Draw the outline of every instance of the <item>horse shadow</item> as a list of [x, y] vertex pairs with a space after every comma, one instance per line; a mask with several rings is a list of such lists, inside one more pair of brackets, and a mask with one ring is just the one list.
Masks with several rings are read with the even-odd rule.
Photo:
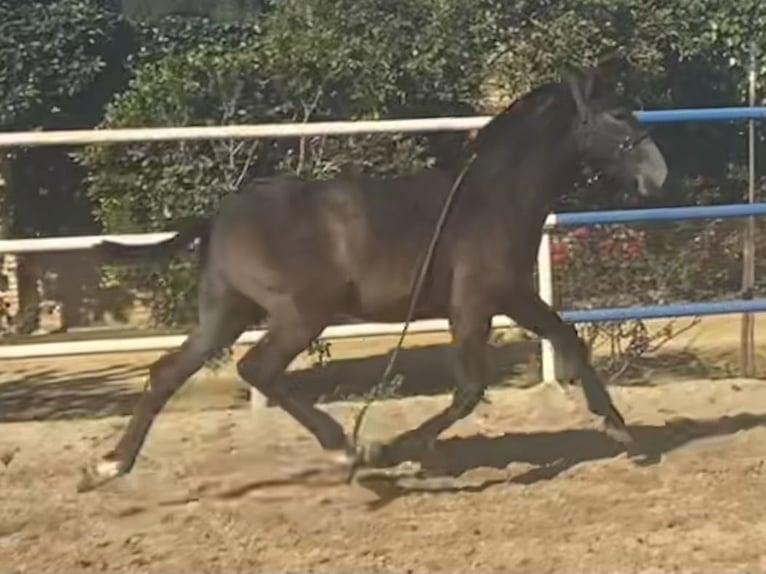
[[[490, 437], [479, 434], [438, 440], [431, 452], [401, 453], [401, 459], [406, 458], [420, 463], [425, 478], [408, 485], [394, 485], [368, 505], [375, 510], [403, 496], [426, 492], [430, 494], [465, 492], [481, 492], [493, 486], [504, 484], [530, 485], [555, 478], [577, 465], [616, 458], [627, 451], [599, 429], [568, 429], [559, 431], [519, 432]], [[627, 455], [636, 466], [651, 466], [659, 463], [664, 455], [697, 442], [727, 436], [766, 425], [766, 414], [743, 413], [714, 419], [675, 419], [660, 425], [644, 424], [630, 425], [630, 431], [637, 444], [637, 449]], [[519, 475], [487, 478], [470, 484], [460, 484], [456, 481], [449, 481], [441, 486], [428, 485], [429, 480], [444, 478], [456, 479], [472, 470], [493, 469], [503, 472], [513, 463], [525, 463], [533, 467]]]
[[[0, 423], [18, 422], [34, 420], [66, 420], [130, 415], [142, 389], [125, 381], [146, 376], [148, 365], [120, 363], [101, 367], [84, 368], [73, 371], [44, 365], [32, 369], [10, 368], [3, 372], [0, 382]], [[370, 357], [334, 360], [322, 367], [312, 367], [286, 372], [281, 383], [293, 394], [313, 403], [360, 397], [367, 393], [377, 382], [388, 358], [387, 353]], [[405, 381], [398, 393], [403, 396], [434, 395], [450, 392], [453, 381], [451, 356], [455, 352], [451, 345], [431, 345], [410, 349], [403, 349], [397, 364], [397, 371], [405, 375]], [[517, 376], [524, 369], [524, 360], [536, 350], [534, 342], [514, 342], [495, 346], [492, 350], [498, 378]], [[222, 377], [229, 382], [238, 382], [232, 404], [248, 405], [250, 388], [233, 373], [230, 378], [224, 373]]]
[[[386, 366], [390, 353], [379, 355], [333, 360], [323, 366], [295, 370], [285, 373], [281, 383], [290, 394], [310, 403], [321, 403], [362, 398], [377, 384]], [[454, 384], [455, 348], [450, 344], [435, 344], [401, 349], [398, 356], [395, 371], [403, 376], [403, 383], [397, 390], [397, 395], [403, 397], [440, 395], [452, 391]], [[538, 382], [539, 378], [528, 367], [528, 362], [539, 355], [539, 343], [532, 340], [521, 340], [491, 344], [489, 348], [489, 358], [492, 371], [490, 388], [512, 384], [517, 387], [530, 386]]]
[[[391, 353], [382, 353], [374, 355], [354, 358], [332, 359], [324, 365], [295, 369], [285, 373], [280, 383], [290, 394], [312, 404], [361, 399], [378, 383]], [[440, 343], [400, 349], [394, 372], [403, 375], [403, 382], [396, 392], [397, 397], [433, 396], [453, 392], [456, 351], [451, 343]], [[491, 372], [489, 388], [527, 388], [539, 383], [540, 344], [536, 338], [494, 342], [487, 348]], [[656, 375], [672, 376], [674, 380], [709, 378], [716, 375], [727, 376], [731, 373], [718, 372], [703, 362], [697, 354], [686, 350], [661, 353], [633, 360], [631, 366], [611, 386], [654, 386], [652, 379]], [[607, 362], [602, 359], [594, 362], [594, 367], [601, 372]], [[249, 388], [243, 385], [241, 392], [243, 401], [247, 400]]]
[[0, 423], [20, 422], [34, 420], [68, 420], [82, 418], [99, 418], [113, 416], [123, 416], [130, 413], [135, 402], [140, 394], [140, 390], [125, 384], [124, 380], [142, 372], [142, 367], [126, 364], [118, 364], [111, 367], [84, 369], [73, 374], [53, 368], [43, 367], [30, 371], [22, 369], [2, 373], [7, 380], [0, 382]]

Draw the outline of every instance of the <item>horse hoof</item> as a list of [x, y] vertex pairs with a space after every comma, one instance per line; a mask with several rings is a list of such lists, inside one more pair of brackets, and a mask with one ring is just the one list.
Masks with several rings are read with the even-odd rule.
[[622, 445], [627, 448], [635, 446], [635, 442], [628, 430], [626, 426], [622, 426], [618, 427], [606, 421], [604, 428], [605, 433], [611, 438]]
[[377, 468], [383, 468], [395, 465], [390, 456], [391, 453], [388, 445], [377, 442], [372, 442], [362, 445], [357, 445], [355, 452], [355, 458], [356, 465], [360, 467]]
[[121, 474], [121, 466], [119, 461], [105, 460], [98, 463], [95, 468], [96, 474], [99, 477], [103, 479], [108, 480], [115, 478]]
[[123, 472], [119, 461], [104, 460], [94, 465], [81, 468], [81, 478], [77, 485], [77, 492], [82, 493], [91, 491], [120, 476]]

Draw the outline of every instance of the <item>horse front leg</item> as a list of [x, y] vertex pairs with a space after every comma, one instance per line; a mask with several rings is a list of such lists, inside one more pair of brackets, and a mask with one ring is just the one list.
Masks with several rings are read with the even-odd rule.
[[533, 291], [513, 292], [505, 309], [507, 315], [520, 326], [533, 332], [542, 338], [548, 339], [556, 350], [564, 359], [568, 372], [572, 372], [581, 380], [583, 393], [589, 410], [603, 419], [607, 433], [614, 439], [626, 446], [634, 443], [625, 423], [624, 418], [613, 402], [607, 389], [596, 372], [589, 360], [586, 347], [573, 326], [563, 322], [557, 313]]

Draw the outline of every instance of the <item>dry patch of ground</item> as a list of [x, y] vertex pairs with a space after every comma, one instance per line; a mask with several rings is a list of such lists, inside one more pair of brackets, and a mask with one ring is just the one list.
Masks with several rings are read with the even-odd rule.
[[[126, 419], [4, 423], [0, 440], [7, 464], [0, 471], [0, 561], [5, 572], [88, 571], [182, 572], [217, 571], [523, 571], [753, 571], [766, 569], [762, 543], [766, 534], [766, 514], [763, 503], [766, 385], [759, 381], [689, 381], [655, 388], [621, 388], [614, 392], [644, 448], [662, 457], [660, 462], [643, 466], [629, 459], [593, 425], [577, 393], [565, 393], [553, 385], [493, 391], [490, 405], [484, 405], [440, 443], [436, 454], [445, 475], [434, 483], [410, 484], [396, 498], [376, 505], [373, 493], [347, 484], [326, 462], [311, 439], [276, 408], [256, 415], [246, 409], [167, 413], [161, 417], [133, 474], [88, 494], [76, 494], [79, 466], [110, 446]], [[387, 401], [373, 408], [365, 434], [384, 436], [413, 425], [446, 402], [443, 397]], [[348, 424], [356, 406], [338, 402], [328, 408]]]
[[[497, 347], [500, 376], [510, 384], [489, 393], [490, 400], [441, 440], [432, 461], [439, 475], [430, 480], [404, 482], [396, 497], [383, 501], [356, 485], [348, 486], [307, 434], [276, 408], [254, 413], [243, 407], [244, 394], [230, 367], [199, 375], [159, 418], [133, 474], [93, 492], [77, 494], [80, 466], [110, 449], [143, 382], [146, 364], [157, 355], [81, 357], [55, 360], [5, 362], [0, 387], [0, 562], [6, 572], [75, 571], [163, 572], [236, 571], [318, 572], [489, 571], [550, 572], [763, 571], [766, 567], [766, 514], [762, 502], [766, 454], [766, 382], [733, 379], [689, 380], [691, 372], [656, 371], [661, 385], [618, 387], [612, 391], [644, 449], [654, 456], [649, 465], [627, 458], [588, 415], [578, 391], [547, 384], [526, 388], [522, 364], [535, 343], [515, 342]], [[443, 336], [414, 337], [403, 363], [410, 394], [433, 395], [387, 401], [373, 406], [363, 433], [381, 439], [414, 426], [446, 403], [450, 364]], [[329, 367], [311, 370], [303, 357], [297, 361], [287, 383], [312, 396], [334, 396], [340, 383], [346, 394], [360, 393], [377, 378], [392, 339], [336, 342]], [[690, 352], [709, 360], [735, 361], [738, 321], [707, 323], [667, 348], [666, 353]], [[349, 426], [359, 403], [332, 402], [324, 406]]]

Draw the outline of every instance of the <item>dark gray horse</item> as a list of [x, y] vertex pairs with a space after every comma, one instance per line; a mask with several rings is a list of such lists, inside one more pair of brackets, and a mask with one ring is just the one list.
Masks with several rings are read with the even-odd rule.
[[[289, 363], [315, 339], [327, 325], [342, 315], [369, 321], [404, 321], [412, 285], [431, 233], [458, 171], [433, 169], [394, 179], [346, 178], [320, 181], [280, 178], [257, 180], [223, 202], [216, 216], [191, 222], [168, 241], [146, 247], [102, 243], [103, 255], [119, 259], [167, 257], [200, 238], [199, 323], [179, 350], [168, 353], [150, 366], [150, 380], [117, 447], [95, 469], [102, 480], [130, 471], [153, 420], [176, 390], [216, 352], [231, 345], [248, 326], [267, 316], [268, 332], [238, 363], [239, 376], [289, 413], [313, 435], [324, 449], [349, 453], [349, 441], [341, 426], [325, 412], [288, 394], [278, 381]], [[458, 354], [458, 383], [451, 405], [390, 445], [369, 450], [367, 464], [392, 463], [393, 444], [422, 447], [475, 408], [488, 384], [487, 348], [491, 317], [503, 313], [521, 326], [550, 341], [582, 382], [589, 410], [603, 417], [607, 428], [624, 441], [631, 440], [622, 417], [590, 363], [574, 328], [566, 323], [536, 294], [532, 275], [544, 222], [558, 195], [572, 188], [584, 165], [644, 195], [661, 190], [668, 171], [660, 150], [593, 69], [574, 80], [544, 85], [524, 95], [477, 133], [473, 158], [442, 231], [415, 314], [414, 319], [448, 317]]]

